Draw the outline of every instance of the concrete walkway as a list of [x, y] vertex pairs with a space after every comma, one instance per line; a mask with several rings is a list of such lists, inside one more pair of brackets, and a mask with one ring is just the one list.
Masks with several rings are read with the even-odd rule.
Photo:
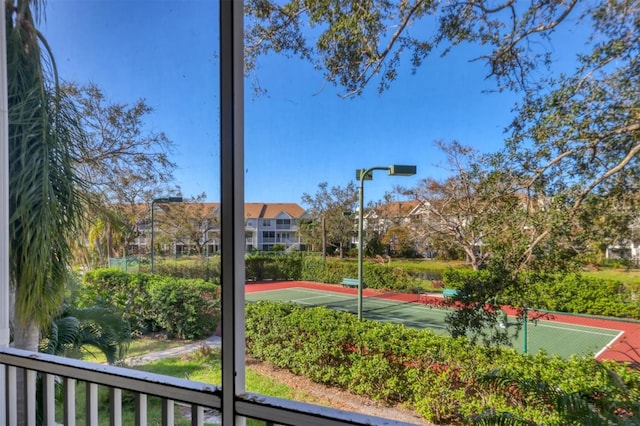
[[[133, 366], [140, 365], [156, 361], [164, 358], [177, 357], [196, 351], [204, 345], [205, 345], [211, 348], [221, 348], [221, 337], [215, 335], [206, 339], [181, 346], [134, 357], [127, 358], [122, 362], [126, 366]], [[203, 422], [207, 425], [219, 425], [221, 421], [220, 413], [215, 410], [205, 410]], [[188, 413], [185, 418], [190, 419], [190, 415]], [[180, 405], [184, 404], [176, 403]]]
[[212, 336], [207, 339], [176, 347], [160, 351], [124, 359], [123, 364], [127, 366], [134, 366], [148, 363], [165, 358], [173, 357], [177, 357], [196, 351], [204, 345], [208, 346], [211, 348], [221, 348], [221, 338], [218, 336]]

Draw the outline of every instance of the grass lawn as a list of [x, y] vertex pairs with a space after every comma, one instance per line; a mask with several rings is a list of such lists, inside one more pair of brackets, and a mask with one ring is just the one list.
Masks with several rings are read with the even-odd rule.
[[444, 271], [451, 269], [470, 268], [464, 261], [449, 261], [439, 260], [417, 259], [391, 259], [391, 265], [395, 267], [408, 267], [414, 269], [429, 271]]
[[[193, 342], [189, 341], [166, 339], [163, 335], [153, 334], [152, 335], [136, 337], [131, 342], [127, 352], [126, 357], [133, 357], [176, 347]], [[90, 346], [86, 346], [80, 354], [79, 359], [90, 362], [99, 363], [105, 363], [106, 361], [105, 357], [97, 348]]]
[[[221, 367], [219, 351], [215, 350], [207, 350], [205, 351], [197, 351], [185, 357], [177, 358], [168, 358], [136, 367], [136, 369], [149, 372], [188, 379], [194, 381], [212, 384], [220, 384], [222, 380], [221, 375]], [[291, 388], [274, 380], [269, 377], [258, 374], [249, 367], [246, 368], [246, 387], [248, 392], [258, 393], [281, 398], [293, 399], [302, 397]]]
[[631, 284], [640, 285], [640, 269], [609, 268], [601, 268], [600, 270], [594, 271], [585, 271], [581, 273], [585, 276], [592, 277], [610, 280], [615, 280]]
[[[135, 369], [212, 384], [221, 384], [221, 366], [219, 350], [206, 349], [197, 351], [187, 356], [176, 358], [168, 358], [144, 365], [135, 367]], [[247, 367], [246, 374], [246, 383], [247, 391], [281, 398], [303, 400], [314, 402], [311, 398], [267, 376], [259, 374]], [[101, 387], [99, 391], [99, 426], [108, 426], [110, 421], [108, 409], [109, 405], [109, 399], [108, 389]], [[161, 425], [161, 402], [159, 398], [148, 397], [148, 425]], [[134, 424], [134, 400], [131, 394], [123, 392], [123, 424]], [[182, 417], [180, 408], [176, 405], [175, 414], [175, 425], [191, 425], [190, 421]], [[83, 406], [85, 399], [85, 386], [77, 386], [76, 395], [77, 406]], [[85, 424], [84, 411], [79, 409], [76, 420], [80, 424]], [[251, 426], [265, 425], [262, 421], [248, 419], [247, 424]], [[62, 413], [62, 407], [58, 407], [57, 412]]]

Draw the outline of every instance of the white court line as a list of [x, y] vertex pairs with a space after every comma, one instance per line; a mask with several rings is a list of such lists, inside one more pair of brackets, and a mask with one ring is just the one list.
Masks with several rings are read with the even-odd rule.
[[[315, 305], [315, 303], [309, 302], [305, 302], [308, 300], [310, 301], [318, 299], [326, 299], [326, 296], [308, 296], [310, 297], [297, 298], [293, 300], [292, 301], [292, 302], [297, 303], [308, 305]], [[346, 298], [344, 299], [336, 300], [332, 300], [325, 302], [324, 301], [324, 305], [329, 305], [332, 303], [338, 303], [346, 301], [353, 301], [355, 304], [355, 299], [350, 298]]]
[[[580, 333], [608, 336], [614, 336], [614, 332], [618, 334], [619, 330], [600, 327], [577, 325], [572, 325], [575, 327], [564, 327], [552, 325], [546, 320], [538, 320], [534, 323], [534, 327], [544, 327]], [[428, 309], [430, 312], [439, 313], [445, 315], [449, 312], [446, 311], [424, 307], [414, 306], [416, 307], [411, 306], [406, 309], [413, 311], [423, 312]], [[608, 332], [600, 332], [585, 329], [588, 328], [610, 331]], [[565, 324], [570, 324], [559, 321], [558, 323]], [[508, 317], [514, 319], [516, 317], [510, 316]], [[533, 322], [529, 322], [530, 325]]]
[[[295, 302], [306, 305], [313, 305], [314, 303], [305, 301], [328, 297], [333, 298], [337, 298], [336, 302], [347, 301], [355, 299], [352, 295], [346, 296], [337, 292], [318, 290], [314, 290], [298, 287], [283, 289], [266, 290], [261, 292], [286, 291], [290, 290], [314, 295], [292, 300]], [[569, 327], [563, 327], [546, 324], [546, 320], [539, 320], [533, 325], [543, 327], [568, 331], [576, 333], [581, 333], [608, 336], [612, 336], [611, 333], [593, 331], [584, 329], [585, 326], [576, 325], [577, 328]], [[408, 306], [404, 309], [421, 313], [429, 312], [437, 314], [434, 316], [444, 316], [449, 312], [431, 308], [427, 306]], [[392, 301], [386, 301], [381, 299], [369, 298], [369, 302], [377, 302], [381, 304], [380, 308], [391, 307], [399, 304]], [[600, 352], [604, 351], [618, 339], [625, 332], [619, 332], [607, 346], [603, 348]], [[596, 327], [590, 327], [593, 328], [615, 332], [619, 330]], [[388, 320], [404, 321], [395, 317], [389, 317], [385, 316]], [[318, 293], [332, 293], [329, 295], [322, 295]], [[429, 328], [435, 328], [436, 326], [430, 325]]]
[[620, 331], [618, 335], [613, 339], [598, 352], [595, 354], [594, 358], [596, 358], [602, 354], [602, 353], [608, 349], [625, 333], [624, 331]]
[[346, 296], [339, 293], [328, 292], [319, 290], [314, 290], [296, 287], [292, 288], [267, 290], [254, 293], [264, 293], [278, 291], [292, 291], [294, 292], [310, 294], [312, 296], [302, 297], [294, 297], [291, 301], [295, 303], [306, 305], [314, 305], [316, 304], [310, 301], [319, 299], [332, 298], [336, 298], [339, 300], [333, 300], [326, 303], [349, 301], [356, 299], [352, 296]]
[[536, 326], [545, 327], [550, 328], [557, 329], [579, 333], [591, 334], [607, 336], [613, 336], [612, 332], [618, 332], [618, 330], [604, 328], [587, 326], [577, 326], [580, 327], [587, 327], [594, 328], [602, 330], [608, 330], [611, 332], [607, 333], [594, 331], [582, 329], [583, 328], [563, 327], [549, 325], [542, 323], [538, 323], [534, 325]]

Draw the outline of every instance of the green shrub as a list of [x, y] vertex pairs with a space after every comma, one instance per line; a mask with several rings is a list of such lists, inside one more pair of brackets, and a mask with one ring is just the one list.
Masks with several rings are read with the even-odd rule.
[[111, 305], [124, 312], [134, 332], [143, 333], [164, 328], [171, 334], [181, 338], [190, 339], [206, 337], [216, 329], [220, 316], [219, 286], [203, 280], [168, 277], [138, 273], [129, 274], [116, 269], [102, 269], [89, 272], [84, 276], [79, 298], [80, 306], [93, 306], [99, 303]]
[[[474, 423], [482, 419], [488, 425], [498, 415], [518, 420], [520, 424], [559, 425], [588, 423], [594, 419], [614, 419], [622, 409], [635, 414], [640, 408], [637, 404], [640, 373], [621, 364], [600, 363], [589, 357], [566, 360], [541, 354], [532, 356], [519, 354], [510, 349], [488, 348], [471, 344], [468, 339], [434, 335], [432, 331], [410, 329], [402, 326], [365, 320], [360, 321], [353, 315], [324, 308], [305, 308], [298, 305], [272, 302], [257, 302], [246, 306], [246, 341], [248, 354], [324, 384], [338, 386], [390, 403], [410, 404], [429, 421], [441, 423], [445, 422]], [[598, 404], [600, 412], [575, 410], [565, 404], [565, 400]], [[554, 394], [564, 397], [554, 399]]]
[[[349, 260], [327, 259], [324, 265], [320, 258], [316, 257], [306, 256], [302, 263], [302, 280], [339, 284], [345, 278], [357, 278], [358, 274], [358, 270], [357, 263]], [[363, 271], [364, 273], [363, 280], [367, 288], [379, 289], [412, 290], [423, 286], [422, 280], [407, 273], [404, 268], [398, 268], [391, 265], [383, 265], [372, 263], [367, 263]]]
[[[640, 319], [640, 305], [637, 301], [637, 287], [632, 284], [625, 284], [619, 281], [589, 277], [576, 274], [562, 276], [549, 275], [542, 281], [532, 283], [517, 290], [527, 289], [526, 298], [529, 306], [533, 308], [562, 312], [623, 318]], [[499, 303], [519, 305], [524, 294], [514, 295], [512, 291], [502, 291], [499, 278], [487, 271], [479, 271], [460, 269], [451, 269], [443, 273], [445, 287], [449, 288], [464, 289], [475, 297], [492, 296], [498, 293], [498, 299]]]
[[634, 304], [631, 288], [619, 281], [608, 280], [578, 275], [569, 275], [545, 285], [544, 290], [547, 296], [545, 305], [540, 308], [565, 312], [597, 315], [627, 318], [640, 319], [640, 306], [636, 301]]
[[175, 336], [182, 339], [198, 339], [210, 336], [216, 330], [220, 317], [220, 303], [219, 286], [202, 280], [192, 279], [179, 279], [168, 277], [153, 278], [149, 290], [152, 309], [155, 321], [166, 330], [170, 336]]
[[88, 272], [84, 275], [78, 299], [79, 307], [91, 307], [102, 303], [113, 306], [124, 313], [133, 331], [142, 333], [156, 329], [157, 325], [153, 319], [153, 315], [150, 311], [151, 301], [148, 289], [150, 275], [137, 273], [131, 274], [113, 268], [111, 269], [99, 269]]
[[161, 276], [169, 276], [177, 278], [200, 279], [218, 284], [220, 283], [220, 256], [214, 255], [214, 256], [190, 258], [190, 259], [156, 261], [154, 265], [154, 273]]
[[299, 253], [257, 252], [245, 256], [246, 278], [253, 281], [272, 280], [299, 280], [302, 276], [302, 267], [303, 255]]

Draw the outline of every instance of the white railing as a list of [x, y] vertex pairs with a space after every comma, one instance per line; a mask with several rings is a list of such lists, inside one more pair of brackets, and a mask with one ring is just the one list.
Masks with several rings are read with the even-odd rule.
[[[28, 399], [22, 412], [18, 412], [17, 397], [17, 374], [25, 374], [25, 383], [34, 384], [37, 373], [41, 373], [43, 412], [43, 424], [49, 426], [56, 425], [56, 414], [65, 426], [76, 426], [76, 388], [79, 382], [86, 387], [86, 402], [79, 408], [85, 410], [86, 425], [99, 425], [98, 388], [102, 386], [109, 389], [109, 416], [111, 425], [122, 425], [122, 391], [132, 391], [135, 396], [135, 425], [147, 425], [147, 397], [158, 397], [162, 402], [162, 425], [174, 425], [174, 405], [179, 403], [191, 406], [191, 424], [195, 426], [205, 425], [204, 414], [206, 410], [220, 410], [223, 396], [222, 387], [131, 369], [98, 364], [0, 346], [0, 369], [4, 368], [6, 392], [6, 401], [0, 401], [6, 408], [7, 420], [0, 419], [0, 424], [16, 425], [18, 419], [24, 419], [27, 426], [36, 424], [36, 402]], [[399, 426], [408, 424], [391, 420], [299, 402], [253, 394], [243, 394], [243, 397], [234, 397], [235, 415], [264, 420], [266, 425], [302, 425], [317, 426], [374, 425]], [[56, 381], [62, 384], [63, 406], [62, 413], [56, 413], [55, 386]]]
[[42, 387], [43, 417], [45, 425], [54, 425], [56, 417], [55, 406], [55, 383], [57, 379], [62, 383], [64, 399], [62, 413], [58, 413], [66, 426], [75, 426], [76, 408], [75, 390], [78, 382], [82, 382], [86, 387], [86, 400], [83, 407], [87, 425], [98, 425], [98, 386], [108, 387], [110, 394], [109, 414], [112, 425], [122, 425], [122, 390], [131, 391], [135, 394], [136, 424], [147, 425], [147, 396], [158, 396], [162, 402], [162, 425], [172, 425], [174, 420], [174, 402], [186, 403], [191, 406], [192, 425], [203, 425], [204, 409], [220, 410], [221, 404], [221, 390], [216, 386], [126, 368], [110, 366], [10, 348], [0, 348], [0, 364], [6, 367], [5, 373], [7, 389], [7, 401], [3, 401], [7, 409], [7, 425], [16, 425], [18, 419], [24, 419], [27, 425], [34, 425], [36, 412], [35, 400], [27, 399], [23, 412], [18, 413], [17, 398], [17, 374], [24, 374], [28, 385], [34, 384], [37, 372], [42, 373]]

